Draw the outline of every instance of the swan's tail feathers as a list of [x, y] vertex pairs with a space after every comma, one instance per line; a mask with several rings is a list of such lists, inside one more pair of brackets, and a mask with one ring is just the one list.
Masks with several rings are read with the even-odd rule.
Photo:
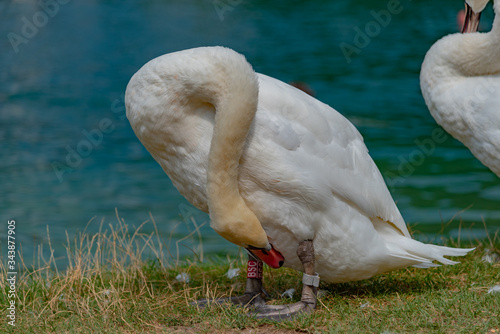
[[474, 250], [476, 248], [454, 248], [427, 244], [426, 246], [430, 247], [432, 250], [434, 255], [433, 259], [445, 265], [455, 265], [461, 262], [454, 261], [446, 258], [443, 256], [453, 256], [455, 257], [460, 256], [464, 256], [468, 253]]
[[402, 237], [396, 239], [392, 238], [391, 242], [388, 246], [392, 256], [400, 260], [406, 260], [408, 265], [419, 268], [427, 268], [439, 266], [432, 261], [437, 261], [445, 265], [452, 265], [460, 263], [444, 257], [447, 256], [464, 256], [476, 248], [454, 248], [421, 243], [419, 241], [401, 236]]
[[440, 265], [432, 262], [428, 260], [428, 259], [413, 255], [408, 254], [406, 255], [401, 255], [391, 254], [392, 256], [393, 257], [406, 262], [410, 261], [414, 263], [418, 263], [411, 266], [419, 268], [424, 268], [439, 267]]

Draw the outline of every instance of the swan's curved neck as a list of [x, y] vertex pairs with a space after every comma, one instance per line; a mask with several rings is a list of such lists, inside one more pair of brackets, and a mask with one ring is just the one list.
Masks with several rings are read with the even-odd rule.
[[270, 248], [267, 236], [255, 214], [248, 208], [240, 193], [239, 180], [240, 161], [251, 125], [257, 110], [258, 100], [258, 81], [255, 72], [242, 56], [230, 50], [220, 48], [221, 55], [209, 56], [207, 60], [210, 64], [206, 69], [205, 76], [210, 77], [203, 89], [214, 93], [210, 98], [215, 110], [215, 122], [208, 160], [207, 181], [207, 196], [212, 228], [228, 240], [238, 245], [245, 247]]
[[250, 99], [245, 102], [243, 97], [250, 92], [237, 89], [240, 87], [233, 87], [233, 91], [220, 92], [223, 94], [215, 106], [215, 119], [214, 130], [210, 148], [208, 167], [207, 184], [207, 191], [209, 199], [209, 204], [213, 205], [217, 203], [223, 204], [228, 203], [240, 197], [238, 177], [239, 175], [239, 164], [247, 137], [258, 105]]
[[500, 1], [495, 1], [494, 5], [495, 13], [495, 17], [491, 31], [484, 33], [467, 34], [463, 35], [465, 44], [461, 46], [463, 50], [460, 54], [459, 60], [457, 64], [460, 70], [467, 76], [480, 76], [498, 74], [500, 73], [500, 17], [499, 13], [500, 7]]

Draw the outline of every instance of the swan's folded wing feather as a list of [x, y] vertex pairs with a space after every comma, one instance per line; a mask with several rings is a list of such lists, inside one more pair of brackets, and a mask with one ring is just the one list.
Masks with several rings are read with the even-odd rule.
[[[332, 108], [297, 89], [270, 77], [259, 74], [260, 93], [259, 98], [259, 110], [256, 117], [254, 148], [262, 153], [272, 155], [261, 159], [274, 161], [267, 168], [268, 187], [279, 187], [273, 180], [279, 180], [280, 192], [298, 193], [296, 197], [309, 202], [313, 210], [321, 210], [321, 206], [331, 203], [328, 199], [334, 196], [354, 207], [373, 220], [380, 219], [386, 222], [398, 233], [409, 236], [407, 228], [397, 208], [377, 167], [371, 158], [359, 132], [347, 119]], [[263, 170], [264, 160], [259, 166], [259, 171]], [[266, 179], [266, 175], [260, 174], [260, 180]]]

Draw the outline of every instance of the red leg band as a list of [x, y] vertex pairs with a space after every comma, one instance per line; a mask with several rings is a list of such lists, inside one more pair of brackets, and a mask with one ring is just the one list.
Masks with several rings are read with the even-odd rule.
[[247, 263], [247, 278], [255, 278], [262, 279], [263, 277], [263, 262], [261, 261], [255, 261], [249, 260]]

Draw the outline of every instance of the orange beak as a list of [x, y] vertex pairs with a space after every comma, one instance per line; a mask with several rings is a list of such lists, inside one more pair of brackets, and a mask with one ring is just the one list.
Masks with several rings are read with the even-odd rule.
[[282, 254], [278, 251], [271, 245], [271, 250], [267, 251], [265, 249], [247, 248], [248, 251], [253, 255], [261, 260], [269, 266], [276, 269], [281, 267], [284, 263], [284, 258]]

